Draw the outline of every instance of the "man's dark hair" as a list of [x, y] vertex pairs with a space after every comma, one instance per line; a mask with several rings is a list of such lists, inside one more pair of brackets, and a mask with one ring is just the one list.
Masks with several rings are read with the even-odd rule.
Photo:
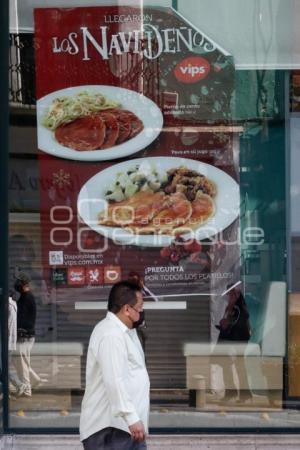
[[[237, 285], [237, 287], [235, 289], [238, 295], [237, 300], [235, 301], [242, 303], [245, 307], [246, 305], [246, 301], [242, 292], [239, 285]], [[237, 283], [228, 283], [226, 287], [228, 290]]]
[[136, 304], [137, 300], [136, 299], [136, 293], [141, 291], [137, 284], [133, 282], [127, 281], [122, 281], [115, 284], [112, 288], [109, 295], [108, 302], [108, 311], [115, 313], [118, 313], [124, 305], [128, 304], [132, 306]]
[[31, 278], [30, 277], [27, 273], [23, 272], [19, 272], [16, 277], [16, 280], [20, 282], [23, 286], [27, 285], [31, 282]]

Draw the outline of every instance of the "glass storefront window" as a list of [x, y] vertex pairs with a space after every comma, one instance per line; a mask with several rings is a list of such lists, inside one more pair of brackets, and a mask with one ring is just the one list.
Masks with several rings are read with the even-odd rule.
[[8, 223], [8, 205], [7, 182], [8, 144], [8, 104], [7, 100], [8, 94], [8, 79], [7, 75], [8, 69], [8, 44], [7, 40], [8, 32], [8, 6], [6, 2], [2, 5], [0, 16], [0, 26], [3, 34], [0, 43], [0, 71], [1, 87], [0, 102], [1, 106], [0, 111], [0, 130], [2, 151], [0, 153], [0, 167], [4, 168], [4, 172], [0, 178], [0, 190], [1, 194], [0, 211], [1, 256], [0, 265], [0, 434], [7, 425], [7, 416], [4, 415], [4, 411], [7, 410], [7, 403], [8, 399], [6, 394], [7, 388], [7, 361], [5, 349], [6, 348], [7, 330], [6, 314], [7, 310], [6, 294], [7, 292], [7, 268], [8, 250], [7, 245]]
[[297, 118], [297, 72], [272, 68], [237, 69], [234, 56], [209, 34], [209, 22], [202, 31], [200, 19], [190, 24], [191, 2], [177, 4], [180, 14], [169, 8], [171, 2], [143, 7], [96, 3], [88, 7], [80, 2], [71, 8], [61, 2], [40, 3], [31, 1], [17, 6], [12, 15], [9, 56], [10, 143], [9, 164], [9, 269], [8, 280], [12, 305], [18, 307], [19, 296], [14, 283], [22, 275], [28, 277], [36, 306], [36, 323], [30, 346], [30, 380], [21, 382], [24, 372], [20, 350], [21, 334], [17, 346], [6, 353], [9, 366], [9, 427], [15, 429], [74, 429], [78, 427], [81, 401], [85, 386], [86, 353], [90, 334], [97, 322], [105, 317], [109, 290], [114, 283], [136, 272], [146, 285], [145, 306], [147, 328], [140, 330], [151, 383], [151, 404], [150, 427], [158, 430], [299, 428], [298, 385], [297, 295], [290, 282], [291, 248], [298, 258], [297, 248], [289, 243], [290, 224], [287, 191], [290, 181], [290, 140], [298, 128], [289, 129]]

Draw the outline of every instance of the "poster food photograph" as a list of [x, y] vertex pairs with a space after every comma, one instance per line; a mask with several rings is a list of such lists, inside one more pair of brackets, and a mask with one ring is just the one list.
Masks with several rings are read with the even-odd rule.
[[159, 301], [171, 296], [183, 297], [199, 293], [221, 293], [229, 282], [239, 279], [239, 131], [238, 127], [232, 125], [231, 115], [234, 87], [234, 64], [230, 55], [171, 8], [145, 8], [141, 10], [130, 7], [105, 6], [69, 8], [41, 8], [35, 10], [35, 31], [39, 167], [41, 179], [48, 181], [41, 191], [41, 215], [44, 276], [48, 284], [56, 287], [58, 299], [71, 302], [80, 296], [86, 300], [105, 300], [112, 284], [127, 278], [130, 272], [136, 272]]

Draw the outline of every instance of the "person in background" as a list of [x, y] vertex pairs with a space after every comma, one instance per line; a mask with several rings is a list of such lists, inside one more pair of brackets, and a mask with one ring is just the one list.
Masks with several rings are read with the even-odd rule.
[[148, 428], [150, 382], [145, 363], [144, 353], [136, 332], [137, 327], [143, 319], [143, 297], [140, 289], [137, 284], [126, 281], [121, 281], [113, 286], [110, 292], [108, 302], [108, 311], [106, 317], [96, 325], [91, 336], [88, 349], [86, 372], [86, 388], [82, 403], [80, 422], [80, 438], [85, 450], [143, 450], [147, 448], [145, 440]]
[[[251, 332], [248, 309], [243, 295], [237, 283], [228, 285], [224, 294], [228, 300], [224, 315], [219, 324], [215, 327], [221, 330], [218, 339], [218, 343], [230, 344], [234, 345], [234, 342], [244, 344], [248, 343], [251, 336]], [[228, 356], [226, 359], [224, 356], [224, 361], [222, 365], [225, 389], [224, 401], [237, 399], [238, 392], [237, 389], [227, 388], [234, 386], [233, 369], [234, 365], [239, 379], [239, 383], [242, 388], [240, 391], [240, 401], [252, 400], [252, 394], [248, 383], [248, 379], [244, 362], [240, 360], [239, 364], [235, 364], [234, 357]]]
[[[12, 292], [10, 292], [8, 303], [8, 347], [9, 355], [11, 355], [13, 351], [17, 350], [17, 306], [16, 301], [13, 300], [12, 296]], [[10, 384], [9, 388], [10, 394], [17, 394], [23, 390], [25, 390], [15, 371], [13, 364], [9, 367], [9, 380]], [[13, 358], [10, 359], [13, 361]]]
[[14, 301], [10, 292], [8, 303], [8, 348], [9, 352], [16, 350], [17, 336], [17, 306], [16, 301]]
[[[144, 299], [148, 298], [155, 301], [159, 301], [157, 297], [146, 287], [142, 279], [138, 273], [133, 271], [131, 271], [128, 276], [128, 280], [133, 283], [134, 283], [138, 286], [142, 293]], [[146, 342], [148, 337], [146, 329], [147, 329], [147, 323], [146, 325], [145, 314], [144, 316], [144, 320], [139, 326], [137, 329], [137, 332], [141, 342], [144, 352], [146, 352]]]
[[140, 288], [144, 297], [150, 300], [157, 301], [155, 302], [159, 301], [158, 297], [150, 291], [150, 289], [145, 285], [143, 280], [140, 275], [136, 272], [135, 271], [131, 271], [128, 276], [128, 280], [136, 283]]
[[9, 237], [9, 288], [13, 289], [15, 280], [20, 272], [26, 273], [31, 278], [31, 286], [35, 293], [35, 300], [38, 305], [45, 305], [51, 303], [54, 295], [54, 291], [52, 287], [48, 286], [43, 276], [43, 272], [36, 269], [36, 263], [35, 265], [36, 255], [34, 237], [34, 230], [32, 230], [32, 236], [28, 236], [25, 234], [14, 234]]
[[15, 281], [14, 288], [20, 295], [17, 304], [17, 354], [13, 361], [16, 368], [18, 377], [21, 383], [18, 391], [18, 395], [21, 396], [31, 397], [32, 393], [32, 387], [35, 387], [41, 383], [41, 379], [40, 378], [31, 367], [30, 360], [31, 351], [35, 341], [36, 306], [34, 295], [32, 294], [30, 286], [30, 278], [26, 273], [20, 272]]

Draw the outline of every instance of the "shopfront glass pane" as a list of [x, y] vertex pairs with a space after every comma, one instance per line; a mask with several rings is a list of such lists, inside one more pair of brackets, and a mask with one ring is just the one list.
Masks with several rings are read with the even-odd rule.
[[[12, 428], [77, 428], [85, 385], [86, 355], [90, 335], [97, 322], [105, 317], [109, 290], [115, 282], [128, 278], [131, 272], [138, 273], [149, 291], [145, 298], [146, 328], [140, 330], [151, 384], [150, 428], [158, 429], [299, 427], [297, 394], [287, 391], [287, 287], [286, 164], [288, 133], [286, 128], [289, 99], [288, 73], [278, 70], [236, 70], [234, 56], [181, 15], [164, 7], [101, 6], [101, 1], [91, 7], [64, 8], [63, 3], [31, 3], [26, 8], [27, 28], [12, 28], [10, 38], [10, 149], [9, 190], [10, 202], [9, 281], [12, 297], [19, 302], [14, 282], [23, 272], [29, 279], [36, 306], [35, 337], [30, 340], [19, 333], [19, 342], [9, 355], [11, 387], [9, 423]], [[26, 366], [19, 352], [30, 353], [31, 373], [26, 381]]]
[[6, 320], [7, 314], [7, 266], [8, 252], [7, 246], [8, 224], [8, 206], [7, 183], [8, 144], [8, 106], [7, 102], [8, 84], [8, 48], [6, 38], [8, 35], [8, 2], [3, 2], [0, 14], [0, 27], [2, 31], [2, 38], [0, 42], [0, 62], [1, 97], [0, 120], [1, 150], [0, 157], [0, 166], [2, 169], [0, 180], [0, 190], [1, 194], [0, 211], [0, 239], [1, 245], [0, 274], [0, 436], [6, 426], [7, 394], [7, 369], [6, 364], [7, 360], [6, 339], [6, 332], [7, 324]]
[[240, 69], [287, 69], [299, 67], [300, 49], [296, 43], [299, 39], [299, 28], [300, 6], [298, 0], [272, 0], [268, 2], [242, 2], [238, 0], [203, 0], [199, 1], [191, 0], [178, 0], [178, 10], [182, 14], [233, 55], [234, 55], [236, 67]]
[[299, 297], [300, 288], [299, 278], [300, 238], [299, 219], [300, 221], [299, 198], [300, 189], [298, 177], [296, 173], [296, 168], [299, 161], [299, 132], [300, 118], [299, 113], [300, 109], [299, 104], [300, 96], [299, 98], [300, 72], [295, 70], [290, 73], [290, 94], [289, 117], [290, 143], [291, 149], [289, 161], [290, 180], [289, 211], [289, 224], [290, 230], [288, 242], [289, 246], [289, 290], [290, 294], [288, 299], [289, 309], [288, 323], [289, 327], [288, 364], [289, 371], [288, 382], [288, 390], [289, 396], [298, 399], [300, 394], [299, 385], [299, 304], [300, 296]]

